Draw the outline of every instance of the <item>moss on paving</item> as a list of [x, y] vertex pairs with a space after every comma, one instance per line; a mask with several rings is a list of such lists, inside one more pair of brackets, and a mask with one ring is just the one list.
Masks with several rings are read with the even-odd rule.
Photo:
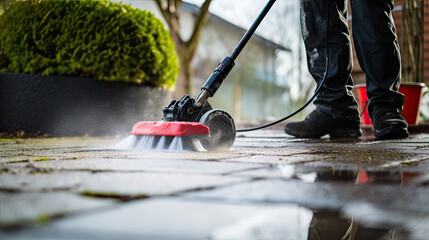
[[98, 198], [104, 198], [117, 199], [125, 201], [140, 199], [144, 199], [149, 198], [149, 196], [144, 194], [130, 195], [116, 193], [102, 192], [97, 192], [89, 190], [86, 190], [82, 192], [81, 195], [89, 197]]
[[48, 157], [33, 157], [33, 161], [37, 162], [41, 161], [45, 161], [52, 160]]

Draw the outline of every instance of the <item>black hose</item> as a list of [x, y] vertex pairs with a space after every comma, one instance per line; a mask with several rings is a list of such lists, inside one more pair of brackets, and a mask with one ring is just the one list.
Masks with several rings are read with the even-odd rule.
[[273, 122], [256, 127], [236, 130], [238, 131], [236, 132], [246, 132], [258, 130], [269, 127], [284, 121], [292, 117], [303, 110], [304, 109], [312, 102], [319, 93], [327, 80], [329, 71], [329, 17], [328, 0], [325, 0], [326, 23], [326, 49], [325, 70], [324, 75], [321, 82], [315, 91], [315, 92], [311, 98], [302, 106], [297, 110], [289, 115], [283, 118]]

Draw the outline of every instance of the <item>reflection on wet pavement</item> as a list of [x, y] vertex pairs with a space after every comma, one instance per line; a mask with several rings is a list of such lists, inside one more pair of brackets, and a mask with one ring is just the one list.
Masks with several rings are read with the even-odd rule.
[[[359, 223], [359, 220], [352, 217], [346, 217], [346, 215], [339, 212], [326, 210], [313, 210], [313, 217], [310, 224], [308, 234], [308, 239], [315, 240], [342, 239], [358, 240], [373, 239], [409, 239], [410, 235], [409, 231], [405, 225], [394, 225], [381, 222], [374, 224]], [[429, 179], [429, 173], [397, 171], [395, 172], [390, 171], [372, 170], [348, 170], [342, 169], [336, 171], [332, 169], [314, 168], [286, 165], [280, 165], [279, 168], [285, 178], [298, 179], [307, 182], [328, 181], [338, 183], [348, 182], [352, 184], [387, 184], [410, 185], [428, 185]]]
[[347, 182], [358, 184], [390, 184], [427, 186], [429, 183], [429, 173], [423, 172], [391, 171], [393, 170], [355, 170], [345, 169], [335, 170], [331, 168], [316, 168], [288, 165], [277, 165], [278, 169], [281, 171], [282, 175], [285, 179], [299, 179], [306, 182], [326, 181]]
[[[429, 232], [429, 221], [428, 212], [429, 196], [427, 187], [429, 178], [429, 173], [386, 169], [337, 169], [329, 167], [312, 167], [300, 165], [278, 165], [264, 170], [252, 171], [241, 174], [258, 176], [255, 185], [259, 183], [259, 186], [242, 185], [211, 194], [195, 194], [203, 199], [225, 199], [242, 203], [288, 203], [292, 202], [308, 209], [313, 213], [311, 221], [308, 225], [308, 238], [298, 238], [302, 239], [347, 239], [351, 240], [360, 239], [427, 239]], [[280, 177], [285, 181], [281, 182], [277, 181], [276, 172], [280, 172]]]
[[334, 239], [365, 240], [373, 239], [371, 240], [384, 239], [400, 239], [397, 237], [401, 236], [401, 238], [405, 237], [409, 234], [404, 229], [396, 228], [388, 229], [390, 228], [374, 227], [369, 227], [362, 224], [352, 218], [347, 218], [338, 212], [326, 211], [313, 211], [313, 217], [309, 226], [308, 236], [307, 240], [330, 240]]

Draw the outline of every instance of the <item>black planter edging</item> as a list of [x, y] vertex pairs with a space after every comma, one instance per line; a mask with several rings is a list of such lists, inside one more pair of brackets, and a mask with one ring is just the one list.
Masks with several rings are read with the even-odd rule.
[[166, 103], [167, 91], [159, 87], [140, 86], [140, 85], [101, 81], [90, 79], [62, 76], [47, 76], [26, 74], [0, 73], [0, 132], [13, 132], [19, 130], [34, 132], [38, 130], [56, 136], [81, 136], [87, 134], [94, 136], [113, 135], [121, 135], [128, 134], [136, 122], [158, 120], [162, 117], [162, 108]]

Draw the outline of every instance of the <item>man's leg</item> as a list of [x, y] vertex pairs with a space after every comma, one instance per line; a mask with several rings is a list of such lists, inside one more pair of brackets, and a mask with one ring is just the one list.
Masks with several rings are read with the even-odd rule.
[[375, 136], [380, 139], [395, 138], [402, 138], [408, 136], [407, 124], [401, 113], [404, 99], [404, 96], [398, 92], [400, 81], [401, 68], [399, 46], [395, 27], [391, 13], [394, 5], [393, 0], [351, 0], [353, 31], [354, 42], [359, 62], [363, 70], [366, 74], [367, 92], [370, 102], [368, 106], [368, 110], [375, 127]]
[[[329, 72], [327, 81], [314, 102], [316, 109], [304, 121], [286, 124], [285, 128], [285, 132], [296, 137], [311, 138], [318, 138], [328, 133], [332, 137], [357, 137], [361, 135], [361, 131], [359, 127], [360, 121], [357, 104], [351, 91], [353, 87], [353, 82], [351, 77], [352, 63], [352, 56], [350, 38], [348, 29], [347, 10], [347, 0], [331, 0], [328, 5], [329, 17]], [[327, 37], [326, 21], [325, 0], [301, 0], [301, 28], [307, 54], [307, 63], [310, 72], [319, 85], [325, 72], [326, 56], [326, 35]]]

